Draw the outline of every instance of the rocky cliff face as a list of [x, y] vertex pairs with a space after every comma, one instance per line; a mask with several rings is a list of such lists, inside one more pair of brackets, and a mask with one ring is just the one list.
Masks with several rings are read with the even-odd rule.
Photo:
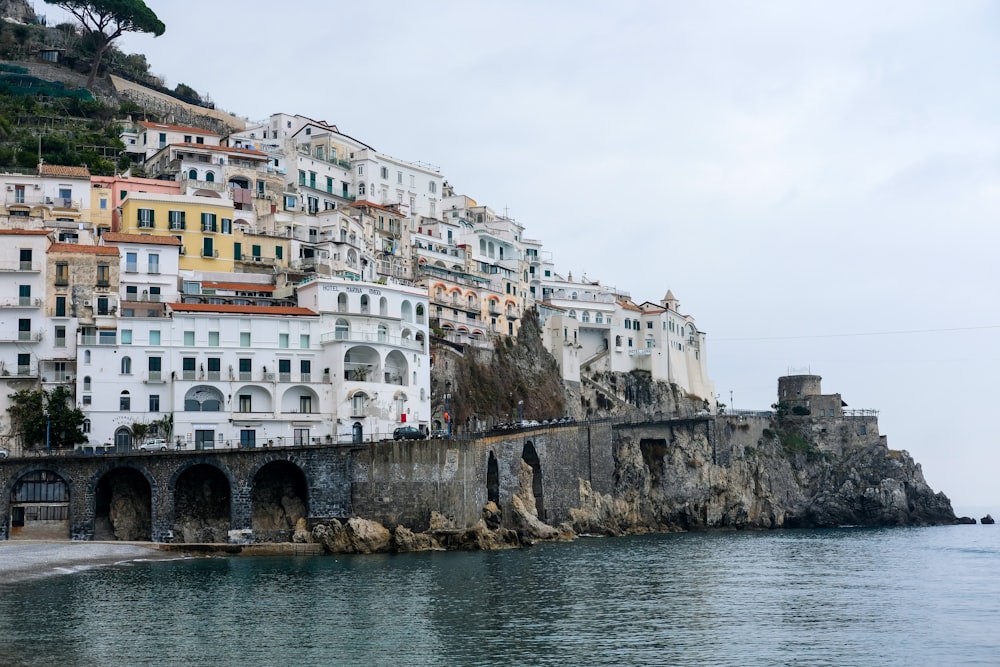
[[892, 450], [876, 437], [870, 444], [835, 453], [821, 450], [797, 434], [779, 430], [779, 424], [762, 420], [756, 429], [748, 424], [743, 434], [737, 421], [720, 418], [702, 428], [674, 428], [670, 440], [653, 440], [623, 432], [615, 444], [616, 478], [613, 494], [594, 494], [585, 483], [581, 488], [582, 506], [572, 512], [571, 527], [578, 532], [616, 534], [706, 528], [832, 527], [845, 525], [886, 526], [949, 524], [956, 521], [949, 499], [942, 493], [935, 494], [924, 479], [919, 465], [904, 451]]

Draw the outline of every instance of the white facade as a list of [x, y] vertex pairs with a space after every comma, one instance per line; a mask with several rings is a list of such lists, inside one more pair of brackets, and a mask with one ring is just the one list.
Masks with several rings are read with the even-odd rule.
[[428, 308], [426, 292], [418, 287], [317, 278], [298, 286], [299, 305], [321, 313], [320, 343], [335, 392], [336, 431], [338, 439], [358, 441], [391, 436], [393, 428], [401, 425], [428, 426], [430, 419], [430, 362], [428, 332]]

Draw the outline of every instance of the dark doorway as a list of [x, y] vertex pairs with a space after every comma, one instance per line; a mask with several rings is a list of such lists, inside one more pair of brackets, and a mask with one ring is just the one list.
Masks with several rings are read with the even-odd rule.
[[363, 442], [363, 425], [359, 422], [355, 422], [353, 426], [353, 444], [359, 444]]
[[488, 502], [495, 502], [499, 508], [500, 499], [499, 488], [499, 473], [497, 460], [492, 450], [489, 455], [487, 471], [487, 496]]

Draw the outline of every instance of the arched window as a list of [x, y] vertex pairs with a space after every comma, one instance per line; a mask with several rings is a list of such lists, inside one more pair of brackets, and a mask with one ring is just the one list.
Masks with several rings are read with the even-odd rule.
[[90, 433], [91, 431], [91, 421], [89, 418], [85, 418], [87, 419], [84, 419], [82, 428], [84, 433]]
[[207, 171], [205, 177], [205, 181], [208, 182], [213, 182], [215, 181], [215, 177], [214, 172], [210, 171]]
[[337, 319], [335, 326], [335, 339], [340, 340], [347, 340], [349, 336], [349, 325], [347, 321], [343, 319]]
[[487, 253], [490, 258], [493, 258], [495, 255], [495, 247], [493, 243], [494, 242], [488, 242], [487, 247]]
[[366, 192], [366, 187], [364, 182], [360, 182], [358, 185], [358, 195], [361, 196], [365, 196]]
[[84, 355], [84, 363], [86, 364], [90, 364], [91, 362], [91, 351], [89, 350], [85, 350]]
[[618, 335], [617, 337], [616, 335], [616, 347], [621, 347], [622, 345], [622, 336]]
[[347, 230], [345, 229], [341, 229], [340, 232], [340, 241], [342, 242], [346, 242], [347, 240]]
[[132, 369], [131, 359], [128, 355], [121, 358], [121, 374], [126, 375], [131, 375]]
[[595, 316], [595, 323], [599, 323], [597, 324], [603, 323], [603, 316], [601, 312], [597, 312]]
[[589, 323], [590, 321], [590, 315], [589, 311], [583, 311], [581, 319], [583, 323]]
[[126, 412], [130, 411], [130, 396], [129, 391], [123, 390], [120, 395], [120, 402], [119, 411]]
[[85, 376], [83, 380], [83, 387], [84, 391], [90, 391], [91, 389], [91, 377], [89, 376]]
[[198, 174], [197, 169], [191, 168], [188, 173], [188, 178], [192, 180], [197, 180], [198, 176]]
[[573, 300], [577, 300], [578, 298], [578, 293], [575, 291], [571, 293], [571, 299]]
[[348, 312], [348, 295], [345, 293], [340, 293], [338, 297], [338, 312], [344, 313]]
[[361, 298], [360, 312], [364, 314], [368, 314], [370, 310], [369, 307], [369, 299], [368, 295], [362, 295]]
[[421, 324], [424, 323], [424, 308], [423, 304], [418, 304], [416, 310], [416, 321]]
[[575, 310], [570, 310], [569, 313], [569, 317], [573, 319], [576, 319], [577, 315]]
[[486, 243], [485, 239], [480, 239], [480, 254], [485, 255], [486, 253]]
[[380, 316], [388, 316], [388, 303], [386, 297], [381, 297], [379, 304]]

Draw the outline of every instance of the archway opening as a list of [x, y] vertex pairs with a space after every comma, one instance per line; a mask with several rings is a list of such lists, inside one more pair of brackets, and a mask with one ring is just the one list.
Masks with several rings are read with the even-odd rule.
[[151, 490], [148, 480], [138, 471], [131, 468], [118, 468], [108, 472], [99, 481], [95, 490], [94, 540], [151, 541]]
[[254, 477], [251, 498], [251, 524], [256, 542], [290, 542], [297, 522], [308, 516], [308, 490], [305, 475], [299, 467], [287, 461], [273, 461], [262, 467]]
[[9, 534], [11, 539], [55, 539], [62, 540], [70, 538], [70, 523], [69, 510], [70, 498], [69, 487], [65, 480], [55, 472], [47, 470], [36, 470], [23, 475], [13, 486], [11, 498], [10, 530]]
[[538, 455], [532, 443], [529, 441], [525, 443], [522, 454], [522, 460], [532, 468], [532, 491], [535, 501], [538, 518], [546, 522], [546, 516], [544, 508], [541, 466]]
[[176, 483], [173, 533], [175, 542], [190, 543], [227, 543], [231, 520], [231, 490], [227, 478], [219, 469], [207, 464], [198, 464], [184, 471], [178, 478]]
[[499, 489], [499, 473], [498, 462], [492, 450], [489, 455], [487, 470], [487, 501], [495, 503], [499, 507], [500, 500]]

